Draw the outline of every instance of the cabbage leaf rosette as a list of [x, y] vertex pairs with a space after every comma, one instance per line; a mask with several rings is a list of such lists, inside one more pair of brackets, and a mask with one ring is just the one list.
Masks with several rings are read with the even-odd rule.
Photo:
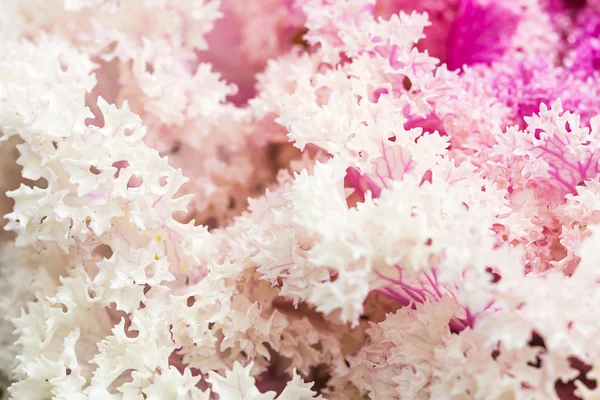
[[0, 0], [0, 211], [4, 214], [0, 253], [0, 398], [19, 400], [547, 400], [600, 400], [600, 1], [585, 0]]

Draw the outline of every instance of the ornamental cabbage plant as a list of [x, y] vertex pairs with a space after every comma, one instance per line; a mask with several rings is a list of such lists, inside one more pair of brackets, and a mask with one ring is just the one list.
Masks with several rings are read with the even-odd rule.
[[0, 181], [4, 231], [0, 240], [0, 384], [3, 399], [26, 400], [393, 400], [547, 400], [600, 399], [600, 0], [0, 0]]

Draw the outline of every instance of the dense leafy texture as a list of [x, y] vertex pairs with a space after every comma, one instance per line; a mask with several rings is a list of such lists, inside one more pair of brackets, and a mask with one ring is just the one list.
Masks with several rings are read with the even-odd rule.
[[0, 237], [0, 353], [0, 385], [13, 400], [122, 400], [495, 399], [599, 399], [600, 359], [600, 270], [597, 259], [600, 243], [600, 5], [597, 1], [535, 0], [0, 0], [0, 183], [7, 235]]

